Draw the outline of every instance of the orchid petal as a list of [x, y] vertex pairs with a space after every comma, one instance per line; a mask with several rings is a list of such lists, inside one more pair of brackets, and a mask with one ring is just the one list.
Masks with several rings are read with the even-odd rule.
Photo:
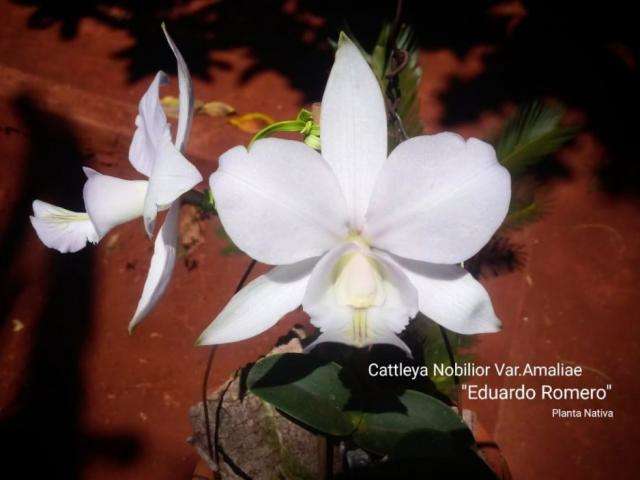
[[488, 294], [482, 285], [471, 275], [459, 265], [438, 265], [395, 257], [399, 265], [418, 291], [420, 311], [439, 324], [454, 332], [465, 334], [487, 333], [499, 331], [501, 327], [501, 322], [496, 316]]
[[407, 258], [436, 263], [454, 264], [469, 258], [479, 251], [488, 241], [504, 219], [508, 210], [510, 195], [510, 175], [498, 162], [494, 150], [489, 144], [473, 138], [465, 142], [460, 136], [448, 132], [436, 135], [415, 137], [402, 143], [392, 152], [379, 176], [367, 215], [367, 225], [364, 235], [377, 247]]
[[149, 186], [144, 203], [144, 219], [145, 229], [150, 237], [153, 233], [155, 217], [158, 211], [167, 208], [183, 194], [190, 190], [204, 179], [194, 165], [189, 162], [177, 149], [171, 142], [168, 137], [164, 137], [158, 147], [158, 152], [149, 181]]
[[387, 255], [382, 255], [376, 251], [374, 255], [383, 271], [383, 276], [388, 285], [387, 290], [387, 297], [385, 303], [384, 308], [372, 308], [371, 312], [373, 323], [377, 323], [377, 315], [389, 326], [390, 330], [396, 333], [400, 333], [407, 325], [410, 319], [417, 315], [419, 308], [419, 301], [418, 292], [405, 273], [395, 262], [390, 262]]
[[126, 180], [102, 174], [86, 167], [83, 169], [88, 178], [84, 185], [83, 192], [85, 207], [90, 218], [100, 238], [104, 237], [109, 230], [118, 225], [139, 217], [142, 215], [149, 182], [143, 181]]
[[[167, 143], [172, 143], [170, 127], [159, 99], [159, 86], [168, 83], [168, 78], [164, 72], [158, 72], [150, 86], [139, 102], [139, 113], [136, 119], [136, 128], [129, 152], [129, 159], [134, 168], [147, 177], [151, 177], [156, 164], [162, 156], [167, 154]], [[184, 60], [166, 31], [167, 39], [177, 59], [180, 94], [180, 108], [175, 147], [180, 153], [184, 150], [191, 125], [193, 114], [193, 100], [191, 79]], [[185, 158], [184, 162], [188, 163]]]
[[215, 197], [217, 212], [226, 231], [237, 246], [258, 261], [269, 264], [288, 264], [320, 255], [332, 247], [348, 234], [346, 210], [340, 188], [331, 170], [316, 151], [301, 142], [272, 138], [256, 141], [249, 151], [240, 145], [226, 152], [220, 157], [219, 168], [210, 178], [210, 185]]
[[137, 128], [129, 152], [129, 157], [132, 164], [137, 170], [149, 177], [149, 186], [143, 212], [145, 228], [149, 236], [153, 235], [154, 223], [158, 211], [167, 208], [180, 196], [202, 181], [202, 177], [194, 165], [189, 162], [182, 154], [191, 125], [193, 110], [193, 100], [191, 78], [182, 56], [163, 26], [164, 32], [177, 61], [180, 92], [180, 112], [175, 144], [172, 142], [170, 128], [159, 100], [159, 85], [167, 83], [167, 77], [163, 72], [159, 72], [139, 103], [139, 114], [136, 119]]
[[155, 240], [154, 251], [142, 293], [134, 315], [129, 325], [130, 332], [151, 312], [166, 290], [175, 265], [178, 242], [178, 224], [180, 209], [180, 205], [177, 201], [170, 208]]
[[158, 145], [163, 138], [171, 139], [170, 127], [159, 100], [159, 86], [168, 83], [168, 78], [165, 73], [160, 70], [139, 102], [139, 113], [135, 119], [136, 129], [129, 151], [129, 159], [134, 168], [145, 176], [150, 177], [158, 154]]
[[202, 334], [197, 343], [201, 345], [208, 345], [230, 343], [246, 339], [260, 334], [275, 324], [286, 314], [299, 306], [303, 297], [312, 267], [316, 263], [316, 259], [309, 259], [295, 264], [276, 267], [251, 282], [236, 294], [217, 317]]
[[322, 101], [320, 126], [322, 154], [334, 171], [345, 196], [353, 228], [357, 230], [361, 229], [375, 182], [387, 156], [387, 121], [381, 88], [374, 74], [359, 50], [346, 35], [341, 34], [334, 64], [329, 77]]
[[62, 253], [74, 253], [85, 247], [87, 242], [96, 244], [100, 238], [87, 213], [71, 211], [36, 199], [33, 203], [34, 215], [29, 218], [39, 238], [47, 247], [55, 249]]
[[191, 77], [185, 61], [179, 50], [173, 41], [163, 22], [162, 28], [170, 47], [175, 55], [177, 63], [179, 90], [179, 110], [178, 123], [175, 142], [174, 143], [179, 151], [184, 152], [191, 127], [193, 117], [194, 109], [193, 87]]

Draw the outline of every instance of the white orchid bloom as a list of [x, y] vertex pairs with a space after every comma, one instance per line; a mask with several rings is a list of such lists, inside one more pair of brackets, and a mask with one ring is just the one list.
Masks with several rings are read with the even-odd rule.
[[39, 237], [44, 244], [61, 252], [75, 252], [84, 247], [88, 241], [95, 243], [116, 226], [142, 216], [148, 236], [153, 234], [155, 218], [160, 210], [169, 210], [156, 238], [149, 271], [138, 306], [129, 326], [130, 330], [142, 320], [155, 305], [165, 290], [174, 267], [178, 240], [179, 198], [203, 180], [197, 169], [183, 155], [193, 116], [193, 100], [191, 79], [185, 61], [163, 25], [165, 36], [177, 60], [180, 97], [179, 116], [175, 142], [171, 138], [170, 126], [159, 101], [159, 86], [168, 82], [168, 78], [162, 71], [158, 73], [139, 103], [139, 113], [136, 118], [136, 128], [129, 153], [129, 160], [137, 171], [146, 176], [149, 180], [126, 180], [102, 174], [90, 168], [83, 168], [88, 178], [82, 190], [86, 213], [73, 212], [36, 200], [31, 221]]
[[219, 169], [209, 178], [221, 222], [235, 244], [257, 261], [278, 266], [250, 283], [234, 297], [201, 336], [198, 344], [221, 344], [250, 338], [270, 328], [285, 314], [301, 305], [322, 333], [317, 342], [330, 341], [362, 346], [383, 342], [408, 349], [397, 336], [419, 311], [452, 331], [468, 334], [497, 331], [501, 327], [486, 290], [459, 264], [475, 254], [488, 241], [506, 216], [510, 197], [510, 176], [497, 161], [493, 147], [477, 139], [466, 140], [452, 133], [416, 137], [402, 143], [387, 157], [387, 119], [381, 89], [370, 67], [356, 46], [343, 34], [322, 100], [320, 135], [322, 155], [300, 142], [272, 138], [258, 141], [248, 150], [240, 145], [221, 155]]

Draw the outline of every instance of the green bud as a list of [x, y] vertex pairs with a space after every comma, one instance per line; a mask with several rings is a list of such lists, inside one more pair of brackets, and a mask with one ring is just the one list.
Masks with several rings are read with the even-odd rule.
[[311, 147], [312, 148], [318, 151], [320, 151], [321, 146], [320, 142], [320, 138], [319, 135], [309, 135], [304, 138], [304, 143]]

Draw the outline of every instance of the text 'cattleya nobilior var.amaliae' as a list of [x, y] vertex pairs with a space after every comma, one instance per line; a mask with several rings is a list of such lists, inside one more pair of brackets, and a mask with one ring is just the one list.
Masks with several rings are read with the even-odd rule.
[[[234, 244], [255, 260], [275, 267], [240, 290], [202, 334], [197, 343], [207, 345], [235, 342], [260, 334], [300, 304], [321, 333], [316, 342], [339, 342], [360, 347], [380, 343], [395, 345], [410, 353], [398, 335], [419, 311], [453, 332], [471, 334], [496, 331], [501, 327], [486, 291], [461, 265], [487, 243], [507, 215], [511, 191], [509, 172], [498, 163], [493, 146], [473, 138], [466, 140], [454, 133], [418, 136], [402, 142], [388, 155], [386, 110], [381, 87], [360, 50], [342, 34], [321, 103], [320, 153], [302, 142], [273, 138], [259, 139], [248, 148], [237, 146], [221, 155], [218, 170], [210, 176], [210, 186], [221, 223]], [[194, 109], [190, 78], [182, 57], [167, 35], [178, 62], [180, 93], [180, 112], [175, 142], [171, 141], [169, 126], [158, 99], [158, 86], [167, 78], [160, 72], [142, 99], [130, 153], [130, 163], [150, 180], [128, 181], [102, 175], [88, 168], [84, 196], [87, 213], [76, 213], [35, 201], [33, 224], [44, 244], [64, 252], [80, 250], [88, 241], [95, 243], [117, 224], [142, 216], [148, 233], [153, 233], [153, 220], [158, 210], [170, 209], [158, 234], [147, 281], [131, 326], [136, 324], [153, 308], [165, 289], [175, 261], [180, 196], [202, 181], [199, 172], [182, 156]]]

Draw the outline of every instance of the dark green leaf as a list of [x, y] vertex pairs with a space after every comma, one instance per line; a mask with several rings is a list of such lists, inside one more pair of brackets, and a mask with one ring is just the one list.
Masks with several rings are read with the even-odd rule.
[[353, 438], [358, 445], [367, 450], [380, 454], [398, 453], [398, 448], [408, 436], [420, 435], [422, 444], [420, 448], [428, 449], [437, 456], [448, 455], [461, 446], [467, 447], [473, 444], [473, 438], [470, 431], [451, 408], [433, 397], [414, 390], [406, 390], [398, 399], [402, 408], [390, 411], [371, 413], [364, 413]]
[[254, 365], [248, 376], [247, 385], [251, 392], [287, 414], [312, 428], [333, 436], [344, 436], [353, 432], [352, 415], [344, 411], [351, 394], [339, 378], [342, 369], [338, 364], [331, 362], [324, 362], [310, 355], [289, 353], [266, 357]]
[[[420, 313], [410, 325], [408, 334], [413, 336], [419, 341], [422, 346], [423, 361], [424, 365], [428, 366], [431, 380], [439, 391], [447, 395], [451, 395], [455, 386], [452, 376], [439, 376], [434, 374], [432, 365], [437, 364], [450, 365], [450, 360], [439, 325]], [[471, 346], [474, 340], [473, 336], [457, 334], [451, 331], [447, 331], [448, 338], [455, 355], [455, 359], [457, 363], [464, 363], [472, 360], [472, 355], [460, 355], [460, 349]]]
[[299, 354], [282, 354], [268, 357], [257, 363], [248, 374], [247, 385], [251, 392], [286, 414], [311, 428], [332, 436], [350, 436], [362, 448], [381, 455], [390, 455], [392, 460], [406, 460], [410, 463], [427, 459], [431, 467], [458, 465], [460, 459], [475, 455], [469, 448], [474, 442], [471, 432], [451, 408], [433, 397], [414, 390], [404, 390], [400, 395], [384, 390], [362, 390], [362, 383], [354, 392], [343, 384], [348, 370], [335, 363], [324, 361], [314, 356]]
[[372, 53], [368, 58], [373, 71], [376, 76], [383, 87], [386, 87], [386, 80], [384, 76], [386, 72], [388, 59], [390, 54], [387, 47], [389, 33], [390, 33], [390, 23], [385, 23], [382, 27], [375, 44]]

